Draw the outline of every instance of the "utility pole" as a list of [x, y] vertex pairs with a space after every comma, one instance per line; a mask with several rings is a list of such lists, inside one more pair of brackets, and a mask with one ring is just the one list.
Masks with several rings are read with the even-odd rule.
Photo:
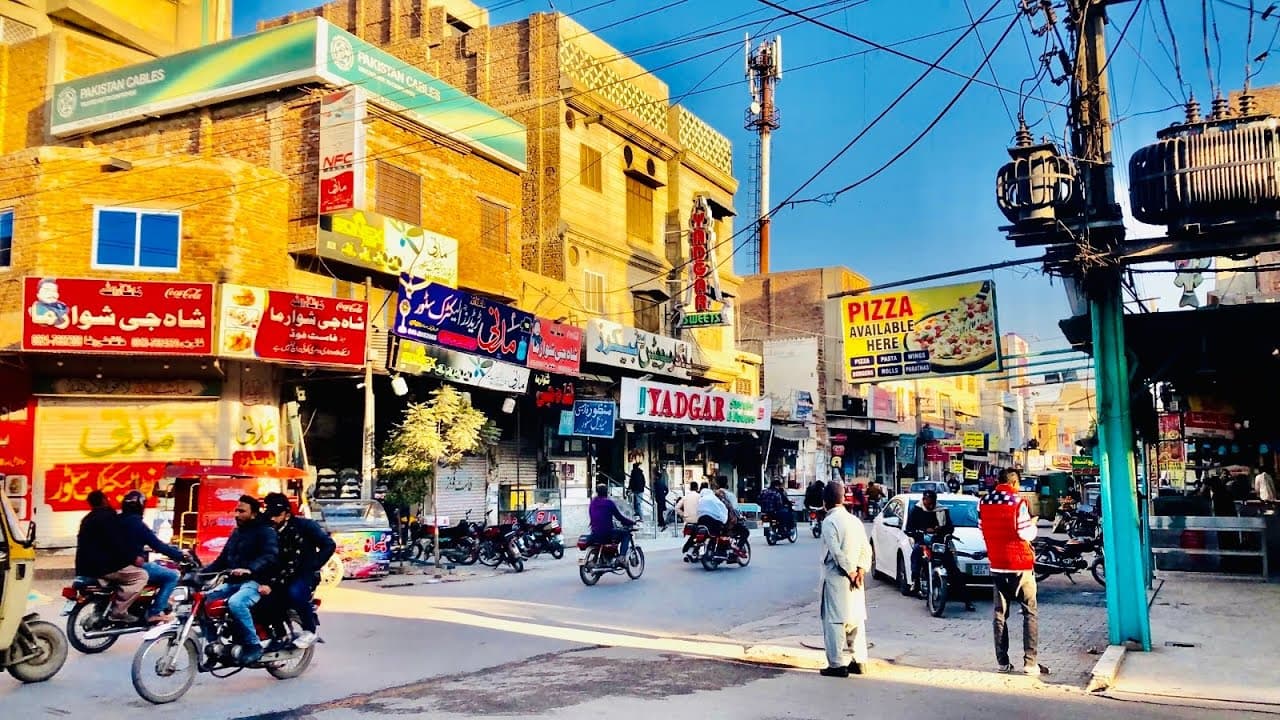
[[770, 233], [770, 204], [769, 189], [771, 142], [771, 133], [780, 126], [774, 98], [775, 85], [782, 75], [782, 48], [780, 35], [771, 41], [764, 41], [752, 52], [749, 36], [745, 41], [746, 61], [746, 71], [752, 98], [746, 117], [745, 128], [758, 132], [756, 232], [757, 273], [766, 275], [769, 271]]
[[372, 282], [371, 277], [366, 277], [364, 285], [366, 303], [370, 315], [366, 322], [367, 333], [366, 337], [363, 390], [364, 390], [364, 406], [361, 457], [361, 497], [366, 500], [373, 498], [373, 478], [375, 471], [375, 401], [373, 386], [373, 356], [371, 345], [373, 338], [373, 317]]
[[[1130, 416], [1130, 389], [1125, 337], [1121, 266], [1111, 260], [1090, 267], [1086, 257], [1081, 264], [1086, 293], [1089, 298], [1096, 369], [1095, 379], [1098, 402], [1098, 435], [1100, 452], [1103, 533], [1107, 543], [1106, 586], [1110, 643], [1118, 644], [1133, 640], [1149, 652], [1151, 643], [1144, 556], [1146, 552], [1137, 503], [1133, 431]], [[1072, 151], [1080, 167], [1085, 213], [1081, 229], [1089, 251], [1104, 251], [1116, 248], [1125, 236], [1122, 212], [1115, 199], [1107, 68], [1107, 50], [1105, 42], [1106, 6], [1129, 0], [1073, 0], [1073, 18], [1081, 41], [1072, 84]]]

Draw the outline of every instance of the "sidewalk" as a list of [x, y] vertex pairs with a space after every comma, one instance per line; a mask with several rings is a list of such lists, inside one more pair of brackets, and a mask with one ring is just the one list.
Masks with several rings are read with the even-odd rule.
[[1150, 613], [1153, 652], [1126, 651], [1115, 681], [1106, 694], [1119, 699], [1165, 699], [1222, 710], [1224, 702], [1239, 708], [1280, 712], [1280, 690], [1277, 649], [1280, 645], [1280, 586], [1249, 578], [1160, 571]]

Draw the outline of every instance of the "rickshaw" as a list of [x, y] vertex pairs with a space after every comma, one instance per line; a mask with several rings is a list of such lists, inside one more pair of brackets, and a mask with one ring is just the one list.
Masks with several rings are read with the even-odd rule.
[[29, 683], [40, 682], [50, 679], [62, 668], [68, 653], [68, 641], [60, 628], [52, 623], [38, 619], [37, 614], [27, 612], [28, 599], [34, 577], [36, 527], [34, 521], [28, 524], [25, 535], [20, 534], [17, 518], [9, 502], [0, 496], [0, 664], [16, 679]]

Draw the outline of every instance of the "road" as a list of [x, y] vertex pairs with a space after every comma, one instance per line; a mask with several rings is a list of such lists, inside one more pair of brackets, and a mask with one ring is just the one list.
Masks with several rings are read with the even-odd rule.
[[[608, 576], [589, 589], [578, 580], [572, 552], [564, 560], [536, 559], [525, 573], [472, 578], [462, 582], [429, 583], [426, 576], [393, 577], [381, 583], [347, 583], [327, 596], [322, 609], [322, 637], [314, 664], [303, 677], [282, 683], [257, 670], [222, 679], [201, 675], [190, 692], [170, 709], [192, 720], [254, 717], [327, 720], [385, 714], [434, 717], [599, 717], [606, 712], [622, 716], [793, 718], [854, 716], [856, 708], [911, 708], [934, 717], [988, 717], [1001, 709], [1013, 717], [1112, 717], [1121, 712], [1137, 718], [1193, 718], [1191, 710], [1126, 704], [1090, 697], [1073, 687], [997, 675], [981, 662], [962, 670], [919, 670], [884, 661], [876, 664], [872, 675], [846, 680], [823, 678], [813, 671], [821, 656], [794, 643], [771, 645], [766, 638], [819, 632], [808, 606], [816, 594], [818, 542], [805, 535], [796, 546], [759, 547], [749, 568], [724, 568], [713, 573], [680, 562], [676, 549], [652, 549], [643, 579]], [[72, 654], [62, 672], [48, 683], [23, 687], [6, 678], [0, 681], [0, 705], [6, 717], [119, 717], [153, 709], [132, 691], [128, 668], [139, 638], [131, 635], [98, 657]], [[880, 634], [878, 649], [899, 655], [901, 646], [937, 642], [941, 637], [902, 640], [904, 627], [931, 627], [920, 602], [900, 597], [886, 584], [875, 584], [868, 595]], [[964, 616], [951, 620], [989, 627], [985, 612]], [[742, 662], [747, 654], [789, 667]], [[40, 608], [56, 618], [56, 606]]]

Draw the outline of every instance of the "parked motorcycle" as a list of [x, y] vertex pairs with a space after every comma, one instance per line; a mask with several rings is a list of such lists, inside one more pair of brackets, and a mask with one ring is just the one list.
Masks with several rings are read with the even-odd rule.
[[[301, 675], [310, 665], [314, 652], [314, 645], [299, 649], [293, 642], [294, 613], [279, 616], [270, 608], [275, 603], [259, 603], [254, 609], [255, 628], [264, 651], [261, 659], [249, 665], [242, 664], [243, 648], [236, 640], [238, 628], [229, 611], [227, 599], [207, 600], [207, 593], [223, 584], [229, 576], [228, 572], [218, 572], [211, 576], [189, 573], [175, 592], [175, 600], [181, 608], [175, 621], [150, 629], [135, 654], [131, 670], [132, 683], [137, 693], [151, 703], [162, 704], [176, 701], [191, 687], [197, 674], [225, 668], [262, 668], [277, 679], [289, 679]], [[313, 607], [319, 608], [320, 600], [312, 599]]]
[[[1032, 544], [1035, 555], [1035, 572], [1037, 581], [1042, 581], [1053, 575], [1064, 574], [1074, 584], [1073, 575], [1088, 568], [1096, 581], [1105, 587], [1105, 561], [1101, 539], [1096, 540], [1089, 538], [1063, 540], [1041, 537], [1035, 539]], [[1092, 563], [1084, 557], [1087, 553], [1095, 553]]]
[[[472, 511], [468, 510], [462, 519], [456, 525], [438, 528], [440, 556], [449, 561], [461, 565], [472, 565], [480, 558], [481, 532], [481, 525], [469, 520]], [[431, 525], [423, 525], [418, 537], [411, 543], [410, 560], [423, 563], [432, 561], [435, 554], [435, 537], [438, 529]]]
[[521, 548], [524, 556], [530, 559], [541, 553], [547, 553], [557, 560], [563, 558], [565, 550], [562, 539], [562, 529], [556, 519], [545, 522], [534, 524], [521, 521], [520, 526], [522, 531], [521, 536], [523, 540]]
[[637, 529], [633, 526], [626, 530], [633, 535], [626, 558], [619, 556], [620, 543], [612, 543], [592, 544], [588, 542], [589, 535], [583, 535], [578, 538], [577, 547], [582, 553], [578, 558], [580, 578], [585, 585], [592, 586], [596, 584], [603, 574], [625, 572], [631, 580], [640, 579], [645, 567], [645, 556], [634, 536]]
[[[66, 601], [61, 614], [66, 617], [66, 635], [72, 647], [84, 654], [94, 654], [103, 652], [113, 646], [120, 636], [147, 631], [152, 626], [145, 620], [159, 588], [155, 585], [148, 584], [128, 608], [128, 612], [139, 619], [131, 624], [111, 620], [108, 616], [108, 611], [117, 588], [112, 584], [96, 578], [77, 576], [71, 584], [61, 590]], [[177, 565], [165, 560], [159, 562], [184, 574], [196, 569], [196, 561], [185, 558]]]
[[815, 508], [809, 507], [808, 514], [812, 535], [815, 539], [821, 537], [821, 526], [826, 514], [825, 508]]
[[481, 564], [496, 568], [505, 562], [510, 565], [515, 572], [522, 572], [524, 568], [524, 556], [519, 546], [520, 530], [516, 523], [487, 526], [482, 529], [481, 533], [478, 559]]
[[794, 521], [788, 526], [783, 523], [782, 519], [771, 514], [762, 514], [761, 521], [763, 534], [768, 545], [772, 546], [785, 539], [794, 544], [798, 538], [798, 529]]
[[751, 550], [748, 538], [735, 535], [727, 530], [724, 534], [713, 535], [705, 526], [699, 525], [695, 537], [695, 543], [702, 546], [698, 554], [699, 560], [706, 571], [713, 571], [723, 564], [735, 564], [745, 568], [751, 561]]

